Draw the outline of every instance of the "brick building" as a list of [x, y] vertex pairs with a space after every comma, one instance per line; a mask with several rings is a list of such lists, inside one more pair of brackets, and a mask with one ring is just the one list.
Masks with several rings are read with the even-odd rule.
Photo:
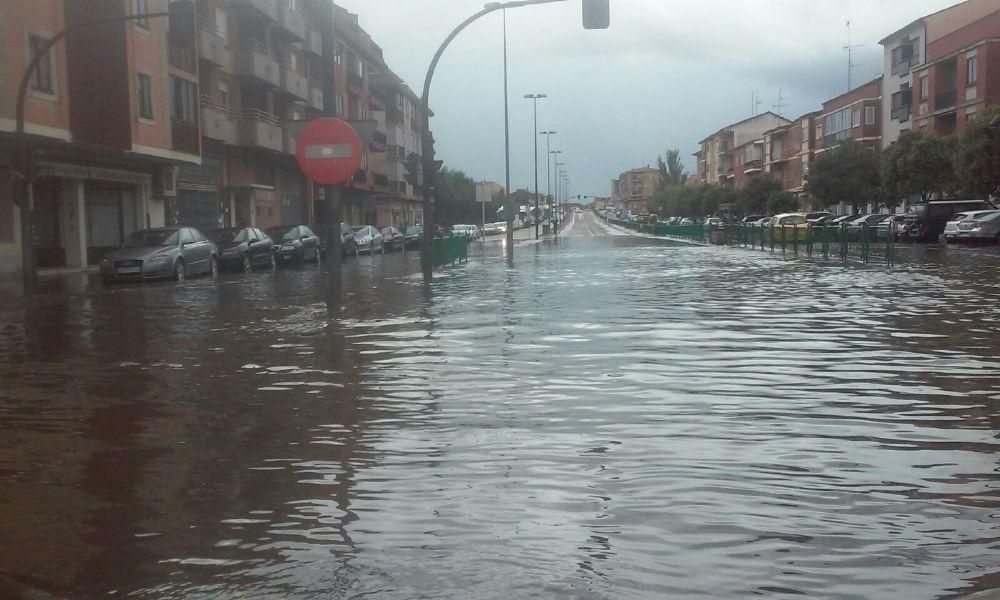
[[876, 148], [881, 147], [882, 135], [879, 111], [882, 103], [881, 97], [883, 78], [880, 76], [824, 103], [815, 131], [816, 145], [816, 153], [836, 147], [846, 138]]
[[697, 164], [697, 176], [701, 183], [726, 186], [735, 186], [738, 170], [741, 182], [746, 177], [748, 168], [752, 172], [757, 168], [754, 163], [757, 152], [753, 147], [754, 142], [760, 141], [761, 145], [764, 132], [789, 123], [788, 120], [772, 112], [767, 112], [724, 127], [701, 141], [699, 151], [695, 153]]
[[925, 64], [914, 69], [916, 114], [912, 120], [912, 128], [946, 136], [960, 135], [965, 130], [966, 124], [984, 109], [1000, 103], [1000, 5], [996, 11], [927, 44]]
[[800, 198], [807, 199], [804, 190], [804, 183], [818, 143], [815, 133], [822, 111], [815, 111], [801, 116], [792, 122], [764, 133], [764, 174], [781, 182], [784, 189]]
[[614, 205], [629, 213], [644, 215], [650, 213], [649, 203], [660, 182], [659, 170], [648, 167], [643, 167], [624, 172], [616, 179], [612, 181], [612, 197]]

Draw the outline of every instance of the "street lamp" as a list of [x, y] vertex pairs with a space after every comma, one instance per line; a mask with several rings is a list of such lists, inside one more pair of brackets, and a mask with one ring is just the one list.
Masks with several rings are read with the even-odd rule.
[[[563, 174], [561, 167], [567, 166], [563, 163], [557, 161], [555, 165], [556, 171], [556, 186], [555, 190], [556, 196], [556, 204], [559, 205], [560, 203], [560, 199], [562, 196], [562, 185], [561, 185]], [[566, 200], [563, 197], [562, 201]]]
[[[550, 181], [551, 188], [550, 192], [553, 196], [553, 204], [558, 205], [558, 176], [556, 173], [556, 177], [552, 177], [551, 169], [547, 177]], [[558, 167], [554, 166], [558, 163], [559, 156], [564, 152], [560, 150], [550, 150], [549, 153], [554, 162], [552, 171]]]
[[535, 184], [534, 189], [535, 203], [534, 201], [535, 225], [535, 238], [537, 239], [539, 235], [539, 222], [541, 216], [539, 210], [539, 200], [538, 196], [539, 192], [538, 183], [538, 145], [537, 100], [547, 98], [547, 94], [526, 94], [523, 98], [532, 100], [534, 116], [533, 136], [534, 148], [534, 178]]
[[546, 160], [547, 158], [546, 166], [547, 200], [550, 205], [550, 212], [554, 207], [554, 202], [551, 193], [551, 155], [550, 140], [551, 136], [557, 134], [557, 131], [548, 131], [540, 132], [540, 135], [546, 135]]

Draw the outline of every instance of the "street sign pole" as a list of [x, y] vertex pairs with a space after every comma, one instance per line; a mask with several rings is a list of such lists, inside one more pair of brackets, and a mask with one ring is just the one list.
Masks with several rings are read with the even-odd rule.
[[327, 285], [327, 300], [328, 312], [337, 313], [342, 303], [342, 237], [340, 232], [341, 224], [341, 209], [340, 205], [341, 185], [328, 185], [323, 188], [325, 189], [327, 242], [326, 263]]

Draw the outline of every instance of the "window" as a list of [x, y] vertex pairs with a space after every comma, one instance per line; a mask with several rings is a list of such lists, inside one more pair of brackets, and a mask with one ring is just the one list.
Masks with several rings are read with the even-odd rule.
[[976, 118], [976, 112], [974, 111], [965, 114], [965, 122], [968, 123], [972, 121]]
[[216, 14], [215, 23], [216, 31], [223, 40], [227, 39], [228, 35], [228, 22], [227, 13], [223, 10], [219, 8], [216, 8]]
[[927, 75], [923, 75], [920, 79], [919, 87], [919, 99], [922, 101], [926, 101], [928, 97], [929, 88], [928, 83], [928, 79]]
[[228, 83], [220, 81], [218, 84], [219, 98], [220, 102], [225, 106], [229, 106], [229, 94]]
[[146, 119], [152, 120], [154, 116], [152, 100], [152, 78], [147, 74], [137, 73], [137, 89], [138, 111], [140, 117]]
[[809, 121], [802, 121], [802, 142], [806, 144], [809, 140]]
[[852, 127], [857, 128], [855, 127], [860, 127], [861, 123], [861, 108], [854, 108], [852, 112]]
[[191, 82], [175, 76], [171, 76], [171, 81], [173, 105], [172, 117], [177, 120], [189, 123], [196, 123], [197, 99], [196, 86]]
[[[52, 94], [54, 91], [53, 87], [52, 64], [52, 55], [50, 51], [44, 58], [39, 61], [31, 80], [31, 88], [36, 91]], [[31, 57], [37, 56], [43, 46], [47, 44], [48, 40], [40, 36], [33, 35], [29, 35], [29, 46]]]
[[339, 65], [343, 65], [343, 51], [341, 47], [337, 47], [335, 50], [334, 59], [335, 64]]
[[338, 93], [336, 96], [336, 112], [339, 116], [344, 114], [344, 97]]
[[865, 106], [865, 125], [875, 125], [876, 115], [876, 106]]
[[[147, 8], [147, 0], [132, 0], [132, 14], [134, 15], [145, 14], [149, 12]], [[145, 17], [133, 20], [136, 25], [145, 29], [148, 29], [148, 21]]]
[[976, 84], [977, 80], [977, 59], [976, 55], [971, 57], [967, 58], [967, 85], [972, 86]]
[[180, 244], [190, 244], [195, 242], [195, 238], [190, 229], [185, 228], [180, 231]]

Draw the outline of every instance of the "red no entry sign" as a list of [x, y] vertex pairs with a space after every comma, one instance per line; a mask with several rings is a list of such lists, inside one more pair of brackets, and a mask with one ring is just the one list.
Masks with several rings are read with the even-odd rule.
[[321, 118], [310, 122], [302, 131], [297, 140], [296, 157], [301, 170], [309, 177], [318, 183], [326, 185], [341, 185], [350, 180], [360, 165], [362, 156], [360, 138], [351, 125], [342, 120], [334, 118]]

